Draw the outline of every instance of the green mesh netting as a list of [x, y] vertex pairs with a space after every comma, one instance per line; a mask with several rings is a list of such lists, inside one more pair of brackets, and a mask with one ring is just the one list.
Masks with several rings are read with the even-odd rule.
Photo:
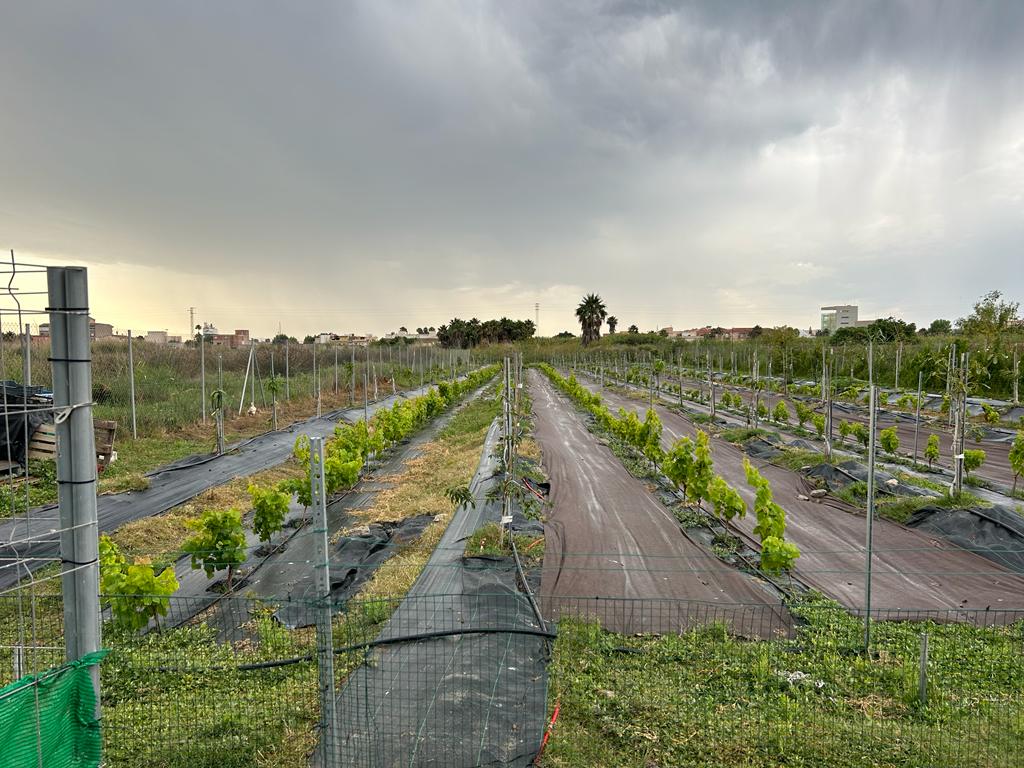
[[5, 768], [38, 768], [42, 766], [86, 768], [100, 765], [101, 737], [99, 721], [95, 718], [96, 697], [88, 667], [97, 664], [108, 651], [100, 651], [46, 672], [28, 676], [0, 689], [0, 767]]

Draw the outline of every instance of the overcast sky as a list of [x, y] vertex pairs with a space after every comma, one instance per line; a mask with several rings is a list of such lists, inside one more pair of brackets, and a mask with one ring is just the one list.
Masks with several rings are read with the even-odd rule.
[[223, 329], [249, 327], [255, 332], [371, 331], [439, 324], [454, 316], [531, 318], [539, 301], [543, 334], [576, 327], [572, 312], [583, 291], [598, 291], [623, 325], [817, 325], [820, 304], [860, 303], [862, 316], [894, 314], [919, 323], [964, 314], [978, 295], [993, 288], [1024, 299], [1024, 2], [710, 2], [706, 3], [498, 2], [45, 2], [6, 2], [0, 12], [0, 244], [25, 259], [88, 264], [95, 317], [126, 327], [186, 331], [188, 306]]

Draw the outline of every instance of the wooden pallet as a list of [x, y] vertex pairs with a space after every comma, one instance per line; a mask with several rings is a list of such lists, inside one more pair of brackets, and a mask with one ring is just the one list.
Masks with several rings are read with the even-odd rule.
[[34, 433], [28, 447], [27, 456], [30, 459], [55, 459], [57, 451], [57, 442], [55, 424], [50, 422], [39, 426]]
[[[55, 425], [51, 423], [46, 423], [39, 426], [29, 443], [27, 455], [29, 459], [55, 459], [57, 452], [57, 441]], [[101, 420], [94, 420], [94, 432], [97, 460], [98, 464], [102, 467], [109, 463], [113, 451], [117, 425], [117, 421]]]

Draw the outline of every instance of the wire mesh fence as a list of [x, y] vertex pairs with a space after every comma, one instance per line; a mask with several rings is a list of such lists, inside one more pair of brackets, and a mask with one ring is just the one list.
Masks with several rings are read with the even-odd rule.
[[[193, 617], [173, 629], [152, 624], [141, 632], [121, 629], [106, 615], [101, 671], [103, 760], [110, 766], [239, 766], [260, 765], [431, 766], [526, 765], [535, 758], [556, 705], [559, 712], [541, 765], [674, 765], [735, 764], [1013, 766], [1024, 764], [1024, 612], [874, 612], [871, 649], [864, 653], [863, 619], [824, 599], [808, 599], [781, 606], [711, 605], [682, 601], [539, 597], [543, 625], [520, 593], [502, 592], [351, 601], [332, 616], [333, 691], [321, 684], [315, 628], [288, 629], [279, 619], [288, 612], [322, 610], [320, 603], [225, 597], [214, 602], [173, 598], [172, 612]], [[7, 618], [17, 615], [16, 594], [1, 597], [0, 683], [16, 679], [16, 658], [54, 666], [61, 661], [59, 594], [37, 599], [36, 638], [21, 637]], [[642, 616], [644, 631], [613, 632], [603, 622]]]

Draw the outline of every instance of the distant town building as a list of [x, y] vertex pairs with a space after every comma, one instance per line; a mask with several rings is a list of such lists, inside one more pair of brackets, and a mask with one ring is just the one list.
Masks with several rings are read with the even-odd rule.
[[662, 335], [692, 341], [708, 338], [718, 338], [732, 340], [743, 340], [748, 338], [753, 331], [753, 327], [737, 327], [725, 328], [708, 326], [677, 331], [670, 327], [662, 329]]
[[833, 333], [841, 328], [861, 327], [870, 325], [873, 321], [859, 319], [859, 309], [858, 305], [821, 306], [821, 330]]
[[150, 343], [163, 345], [168, 343], [168, 333], [165, 329], [160, 331], [148, 331], [145, 337], [145, 341]]
[[321, 332], [311, 336], [314, 344], [326, 344], [337, 343], [349, 346], [366, 346], [378, 339], [374, 334], [357, 334], [353, 333], [347, 334], [340, 334], [332, 332]]
[[[113, 325], [105, 323], [98, 322], [90, 316], [89, 318], [90, 340], [106, 339], [113, 336]], [[47, 322], [39, 324], [39, 336], [47, 339], [50, 335], [50, 324]]]
[[403, 339], [410, 343], [427, 344], [437, 344], [437, 337], [436, 333], [419, 333], [403, 331], [397, 332], [388, 332], [382, 339], [388, 341], [393, 341], [399, 339]]
[[226, 334], [216, 333], [217, 329], [207, 324], [203, 329], [203, 334], [205, 343], [215, 346], [221, 346], [228, 347], [232, 349], [242, 348], [248, 345], [250, 341], [250, 335], [248, 329], [236, 329], [233, 334]]

